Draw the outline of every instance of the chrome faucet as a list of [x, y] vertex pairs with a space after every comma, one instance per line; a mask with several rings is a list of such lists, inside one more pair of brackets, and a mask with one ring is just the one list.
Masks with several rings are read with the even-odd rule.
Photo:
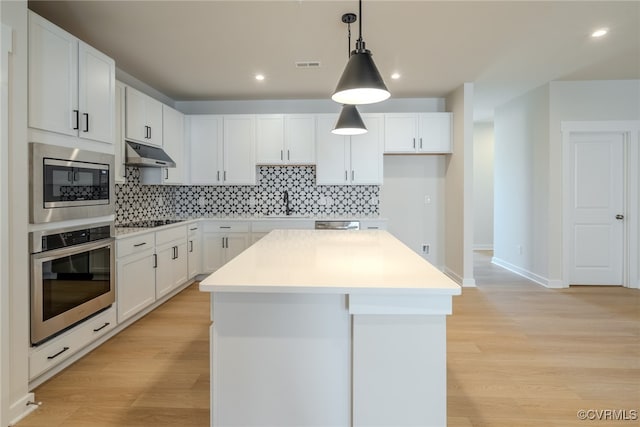
[[289, 195], [288, 190], [285, 190], [284, 193], [284, 197], [285, 213], [287, 216], [291, 215], [291, 211], [289, 201]]

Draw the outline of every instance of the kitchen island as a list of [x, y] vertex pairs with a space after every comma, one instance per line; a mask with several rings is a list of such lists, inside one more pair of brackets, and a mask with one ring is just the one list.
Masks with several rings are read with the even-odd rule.
[[386, 231], [275, 230], [201, 282], [200, 291], [211, 292], [211, 426], [446, 426], [446, 316], [452, 313], [452, 296], [462, 293], [458, 285]]

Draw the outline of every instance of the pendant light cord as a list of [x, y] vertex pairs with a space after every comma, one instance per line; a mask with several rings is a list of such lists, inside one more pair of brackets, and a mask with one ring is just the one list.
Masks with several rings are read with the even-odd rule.
[[356, 43], [355, 51], [359, 51], [364, 50], [364, 43], [362, 37], [362, 0], [359, 0], [359, 14], [358, 18], [359, 30], [359, 37]]
[[350, 23], [348, 23], [348, 58], [350, 57], [351, 53], [350, 45], [351, 41], [351, 34]]

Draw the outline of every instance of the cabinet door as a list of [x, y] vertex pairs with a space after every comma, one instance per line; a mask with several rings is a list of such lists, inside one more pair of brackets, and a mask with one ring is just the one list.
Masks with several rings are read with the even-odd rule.
[[145, 111], [146, 125], [149, 127], [148, 132], [148, 137], [145, 143], [158, 146], [163, 146], [163, 104], [160, 102], [152, 98], [145, 95], [146, 100], [145, 105]]
[[348, 182], [348, 166], [346, 163], [348, 154], [346, 150], [348, 138], [343, 136], [333, 134], [331, 131], [334, 127], [337, 116], [333, 115], [318, 115], [316, 122], [316, 185], [325, 185], [344, 184]]
[[125, 126], [125, 138], [127, 139], [145, 144], [149, 143], [146, 119], [146, 95], [130, 87], [126, 87], [125, 96], [126, 115]]
[[207, 115], [192, 115], [187, 118], [190, 152], [190, 184], [222, 184], [222, 151], [223, 129], [223, 121], [221, 116]]
[[452, 153], [452, 113], [423, 113], [419, 115], [419, 151], [427, 153]]
[[188, 258], [189, 254], [188, 249], [188, 245], [186, 241], [181, 242], [183, 243], [176, 244], [176, 256], [173, 260], [172, 271], [173, 284], [172, 285], [171, 290], [176, 288], [185, 283], [189, 279], [188, 274]]
[[249, 247], [250, 235], [246, 233], [230, 233], [226, 235], [226, 247], [225, 262], [230, 261], [242, 252]]
[[155, 295], [156, 291], [155, 284], [155, 274], [153, 249], [141, 253], [124, 257], [118, 260], [116, 265], [117, 277], [117, 287], [116, 291], [117, 299], [118, 322], [121, 322], [130, 317], [155, 301]]
[[80, 114], [79, 137], [107, 143], [114, 143], [115, 88], [115, 63], [112, 59], [80, 40], [78, 48], [78, 59], [79, 63], [78, 74], [78, 101]]
[[115, 124], [114, 147], [114, 152], [115, 156], [114, 163], [114, 179], [116, 183], [124, 183], [126, 180], [126, 169], [124, 164], [126, 159], [124, 133], [124, 114], [125, 86], [119, 82], [116, 82], [115, 97]]
[[256, 118], [256, 164], [283, 164], [285, 160], [284, 143], [284, 115], [258, 115]]
[[237, 115], [239, 116], [224, 116], [224, 143], [223, 154], [224, 158], [223, 179], [224, 183], [230, 185], [256, 185], [255, 135], [255, 116]]
[[71, 35], [33, 12], [29, 12], [28, 63], [28, 119], [29, 127], [75, 136], [79, 133], [77, 120], [78, 108], [78, 40]]
[[383, 139], [384, 117], [381, 115], [364, 115], [363, 120], [368, 130], [365, 134], [351, 137], [350, 151], [351, 179], [351, 184], [382, 184], [383, 180]]
[[191, 234], [189, 237], [187, 244], [188, 244], [187, 250], [188, 252], [188, 278], [190, 279], [201, 273], [202, 267], [202, 254], [200, 238], [198, 234]]
[[174, 276], [173, 272], [174, 264], [173, 260], [174, 260], [175, 251], [174, 246], [165, 246], [162, 248], [156, 248], [157, 264], [156, 272], [155, 293], [156, 298], [162, 297], [172, 289], [174, 284]]
[[315, 163], [315, 119], [313, 115], [306, 114], [304, 115], [285, 115], [285, 152], [282, 154], [286, 162], [292, 164], [311, 164]]
[[185, 169], [184, 160], [184, 115], [178, 111], [163, 104], [162, 109], [163, 116], [162, 121], [163, 147], [164, 151], [176, 162], [176, 167], [172, 168], [165, 168], [163, 184], [184, 184], [184, 173]]
[[202, 269], [204, 273], [211, 273], [215, 271], [223, 265], [225, 261], [226, 253], [225, 235], [220, 233], [205, 233], [203, 236], [203, 257], [202, 255], [203, 264]]
[[385, 114], [384, 129], [384, 152], [391, 153], [412, 153], [416, 151], [418, 144], [417, 136], [418, 132], [417, 123], [417, 115], [414, 113], [395, 113], [393, 114]]

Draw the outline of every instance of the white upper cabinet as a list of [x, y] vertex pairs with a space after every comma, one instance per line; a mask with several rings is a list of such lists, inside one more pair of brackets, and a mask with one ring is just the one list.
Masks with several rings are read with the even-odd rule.
[[256, 121], [257, 136], [256, 134], [257, 150], [256, 160], [258, 164], [284, 165], [289, 164], [315, 164], [315, 116], [310, 114], [266, 114], [257, 116]]
[[224, 116], [223, 125], [224, 132], [223, 143], [223, 162], [222, 173], [224, 184], [233, 185], [256, 185], [256, 120], [254, 115], [231, 115], [229, 116]]
[[162, 123], [162, 103], [135, 89], [128, 87], [126, 89], [126, 113], [125, 138], [128, 140], [150, 145], [163, 146]]
[[162, 106], [162, 125], [163, 149], [174, 162], [177, 166], [169, 168], [165, 167], [161, 168], [150, 167], [140, 168], [140, 179], [142, 184], [149, 185], [181, 185], [185, 183], [185, 158], [184, 135], [185, 131], [184, 124], [184, 115], [180, 112], [164, 104]]
[[30, 128], [106, 143], [114, 143], [115, 112], [115, 63], [112, 59], [76, 38], [33, 12], [29, 12], [29, 18], [28, 121]]
[[371, 114], [362, 116], [368, 130], [367, 134], [349, 137], [336, 135], [331, 133], [338, 115], [318, 115], [316, 123], [316, 139], [317, 143], [316, 150], [316, 184], [321, 185], [381, 185], [383, 180], [383, 153], [384, 117], [379, 114]]
[[222, 174], [223, 124], [223, 120], [222, 116], [212, 115], [189, 115], [186, 120], [187, 132], [190, 150], [190, 184], [222, 184]]
[[114, 179], [116, 183], [124, 183], [126, 180], [126, 170], [125, 163], [126, 157], [124, 135], [124, 123], [125, 119], [124, 115], [125, 107], [124, 103], [125, 97], [125, 85], [118, 81], [116, 81], [116, 94], [115, 99], [116, 103], [115, 126], [114, 149], [115, 158], [114, 161]]
[[187, 118], [190, 150], [190, 184], [235, 185], [256, 185], [256, 157], [255, 140], [256, 128], [254, 115], [231, 115], [227, 116], [209, 115], [192, 115]]
[[184, 141], [184, 115], [180, 112], [166, 105], [162, 105], [162, 128], [163, 144], [164, 150], [175, 163], [177, 165], [172, 168], [163, 168], [163, 184], [184, 184], [185, 180]]
[[384, 153], [452, 153], [452, 145], [451, 129], [452, 123], [452, 113], [438, 112], [434, 113], [385, 113]]

